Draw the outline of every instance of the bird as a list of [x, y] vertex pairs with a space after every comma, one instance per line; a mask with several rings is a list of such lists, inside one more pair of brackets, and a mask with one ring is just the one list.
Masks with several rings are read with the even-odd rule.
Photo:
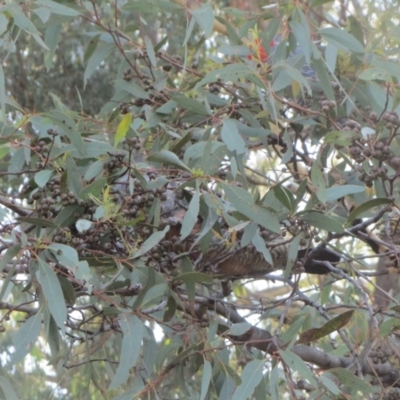
[[[271, 255], [272, 263], [266, 259], [264, 254], [251, 243], [242, 246], [241, 238], [243, 233], [236, 231], [235, 235], [221, 216], [211, 231], [212, 235], [208, 245], [200, 246], [199, 242], [203, 221], [200, 215], [190, 235], [181, 242], [179, 236], [184, 216], [189, 204], [186, 198], [182, 199], [174, 190], [167, 190], [167, 199], [162, 208], [162, 216], [164, 223], [171, 227], [167, 237], [168, 248], [164, 248], [165, 252], [169, 253], [171, 259], [179, 258], [179, 254], [173, 252], [178, 248], [180, 252], [188, 255], [197, 271], [228, 277], [258, 276], [285, 269], [288, 263], [291, 240], [281, 234], [277, 234], [264, 229], [259, 231], [259, 237], [263, 240]], [[341, 259], [339, 254], [325, 247], [316, 247], [304, 246], [298, 250], [296, 263], [297, 271], [320, 275], [329, 273], [330, 269], [322, 262], [328, 262], [335, 266]], [[185, 196], [191, 197], [188, 191]]]

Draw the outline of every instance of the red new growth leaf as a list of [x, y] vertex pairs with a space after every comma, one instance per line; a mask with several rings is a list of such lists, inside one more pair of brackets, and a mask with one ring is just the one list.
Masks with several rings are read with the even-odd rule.
[[[266, 63], [268, 60], [268, 55], [264, 47], [263, 47], [261, 39], [255, 37], [254, 42], [251, 46], [252, 49], [254, 53], [253, 55], [249, 55], [246, 57], [250, 60], [254, 59], [261, 62]], [[273, 39], [270, 43], [270, 47], [274, 47], [274, 41]]]

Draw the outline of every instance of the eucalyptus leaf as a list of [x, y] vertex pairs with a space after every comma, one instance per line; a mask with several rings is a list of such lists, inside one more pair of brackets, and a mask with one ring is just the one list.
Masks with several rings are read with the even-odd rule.
[[136, 315], [128, 314], [121, 314], [119, 320], [119, 325], [122, 331], [123, 337], [122, 341], [120, 358], [118, 367], [112, 380], [109, 387], [109, 390], [116, 389], [126, 382], [129, 377], [130, 369], [135, 366], [138, 359], [142, 342], [144, 330], [143, 324]]

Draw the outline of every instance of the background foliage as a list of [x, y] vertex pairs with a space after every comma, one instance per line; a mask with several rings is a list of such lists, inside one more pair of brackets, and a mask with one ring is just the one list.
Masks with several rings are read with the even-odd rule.
[[400, 398], [399, 346], [398, 227], [400, 150], [399, 145], [399, 32], [396, 4], [354, 1], [270, 4], [239, 0], [212, 2], [149, 0], [66, 2], [41, 0], [20, 2], [6, 1], [0, 5], [0, 38], [2, 49], [0, 80], [1, 285], [0, 298], [2, 340], [0, 390], [6, 399], [168, 399], [173, 398], [230, 399], [301, 399]]

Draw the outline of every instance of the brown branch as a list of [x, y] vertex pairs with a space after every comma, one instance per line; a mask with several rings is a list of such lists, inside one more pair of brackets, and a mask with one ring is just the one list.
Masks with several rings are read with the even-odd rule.
[[[318, 349], [307, 345], [296, 345], [290, 350], [295, 354], [299, 356], [303, 361], [316, 365], [320, 368], [326, 370], [337, 368], [348, 368], [359, 363], [359, 373], [377, 376], [386, 384], [400, 387], [400, 371], [396, 370], [389, 362], [382, 364], [374, 364], [370, 358], [366, 357], [362, 360], [357, 357], [334, 356]], [[269, 354], [273, 355], [279, 350], [285, 348], [285, 344], [266, 330], [253, 325], [250, 330], [243, 335], [239, 336], [228, 335], [229, 339], [236, 344], [243, 344], [254, 347]], [[233, 306], [219, 301], [213, 301], [196, 295], [195, 300], [197, 304], [207, 305], [208, 309], [215, 312], [233, 324], [247, 322], [245, 318], [241, 316]], [[221, 329], [220, 334], [225, 333]]]

